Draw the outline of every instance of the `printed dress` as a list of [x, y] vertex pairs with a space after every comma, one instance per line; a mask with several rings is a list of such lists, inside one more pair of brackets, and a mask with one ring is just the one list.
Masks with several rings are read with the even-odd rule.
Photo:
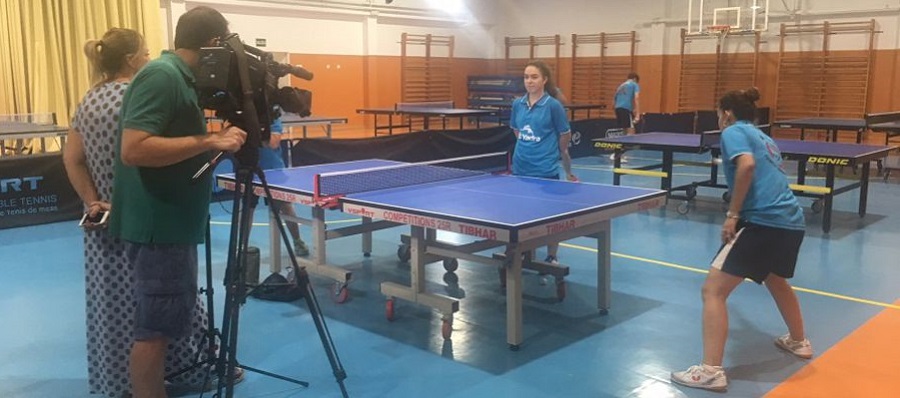
[[[128, 366], [133, 332], [133, 315], [136, 305], [133, 293], [134, 278], [132, 269], [126, 261], [123, 242], [109, 235], [107, 230], [85, 231], [84, 241], [88, 377], [90, 393], [113, 397], [130, 397], [130, 387]], [[88, 169], [101, 201], [111, 201], [115, 153], [118, 140], [118, 119], [123, 97], [128, 85], [123, 82], [108, 82], [89, 90], [79, 105], [71, 124], [81, 135]], [[190, 335], [169, 344], [165, 374], [170, 374], [192, 366], [197, 360], [200, 351], [205, 359], [207, 312], [202, 298], [198, 295], [192, 319], [192, 331]], [[199, 386], [206, 375], [205, 368], [199, 367], [169, 381], [179, 385]]]

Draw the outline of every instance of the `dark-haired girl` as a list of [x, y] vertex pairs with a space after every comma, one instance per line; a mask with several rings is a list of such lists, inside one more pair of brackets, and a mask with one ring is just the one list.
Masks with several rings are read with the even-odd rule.
[[[571, 160], [568, 150], [571, 134], [569, 122], [564, 107], [556, 97], [560, 94], [552, 79], [550, 69], [543, 61], [535, 60], [527, 63], [523, 76], [527, 94], [513, 101], [510, 124], [517, 138], [512, 164], [513, 174], [521, 176], [555, 179], [559, 179], [559, 166], [560, 160], [567, 180], [578, 181], [571, 169]], [[545, 262], [557, 263], [558, 244], [550, 244]]]
[[759, 284], [765, 284], [773, 298], [788, 328], [788, 333], [774, 340], [777, 347], [801, 358], [808, 359], [813, 356], [813, 350], [805, 334], [803, 321], [798, 300], [787, 279], [793, 277], [797, 258], [804, 235], [805, 225], [802, 210], [788, 183], [783, 167], [780, 151], [773, 140], [752, 124], [756, 113], [755, 103], [759, 98], [758, 89], [729, 92], [720, 99], [718, 105], [719, 124], [722, 129], [721, 146], [724, 172], [732, 199], [721, 230], [722, 246], [712, 263], [701, 292], [703, 301], [703, 363], [671, 375], [672, 381], [689, 387], [720, 391], [727, 390], [727, 379], [722, 364], [728, 330], [727, 297], [746, 277]]

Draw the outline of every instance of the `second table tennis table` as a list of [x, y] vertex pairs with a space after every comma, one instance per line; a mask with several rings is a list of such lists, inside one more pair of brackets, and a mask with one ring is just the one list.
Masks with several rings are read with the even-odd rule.
[[[784, 159], [797, 161], [797, 180], [791, 187], [796, 195], [815, 199], [812, 207], [815, 212], [823, 212], [822, 230], [827, 233], [831, 228], [833, 196], [859, 188], [858, 212], [861, 218], [866, 214], [867, 196], [871, 162], [880, 160], [896, 147], [887, 146], [815, 141], [786, 140], [776, 139], [776, 143]], [[641, 175], [661, 178], [661, 188], [671, 193], [675, 191], [685, 191], [685, 196], [671, 196], [676, 198], [693, 199], [699, 186], [725, 188], [718, 180], [718, 164], [711, 160], [709, 179], [673, 187], [674, 153], [702, 153], [711, 152], [715, 159], [719, 154], [719, 132], [696, 134], [664, 133], [657, 132], [595, 139], [595, 148], [615, 151], [613, 178], [614, 185], [620, 185], [622, 175]], [[662, 152], [663, 163], [634, 168], [621, 168], [621, 158], [624, 151], [638, 149]], [[835, 170], [844, 166], [853, 167], [860, 166], [859, 178], [856, 182], [835, 188]], [[806, 185], [807, 164], [825, 166], [825, 186]], [[679, 212], [686, 213], [688, 208], [684, 202], [679, 208]]]
[[[480, 128], [481, 118], [489, 116], [497, 116], [497, 110], [460, 108], [453, 107], [453, 102], [418, 103], [399, 103], [391, 108], [362, 108], [356, 110], [358, 114], [371, 115], [375, 118], [374, 135], [377, 136], [386, 129], [388, 135], [392, 135], [395, 129], [406, 129], [410, 131], [413, 127], [411, 117], [421, 117], [423, 121], [423, 130], [430, 130], [430, 121], [433, 117], [441, 120], [441, 128], [446, 131], [448, 119], [458, 118], [458, 128], [463, 129], [465, 118], [475, 118], [476, 128]], [[385, 125], [379, 124], [379, 116], [387, 116], [389, 122]], [[394, 124], [394, 117], [400, 117], [400, 124]]]
[[295, 137], [291, 134], [286, 134], [282, 139], [310, 138], [308, 134], [308, 127], [321, 126], [325, 128], [325, 138], [332, 138], [332, 126], [335, 124], [347, 124], [348, 118], [338, 117], [315, 116], [301, 117], [297, 114], [289, 113], [285, 113], [281, 119], [283, 126], [288, 127], [298, 127], [302, 129], [302, 137]]
[[[396, 298], [405, 299], [440, 311], [443, 319], [442, 334], [447, 339], [451, 335], [453, 315], [459, 308], [459, 300], [425, 290], [425, 264], [447, 258], [462, 259], [493, 266], [503, 270], [507, 301], [507, 342], [514, 351], [523, 341], [522, 316], [522, 269], [528, 267], [534, 250], [547, 244], [584, 236], [597, 238], [597, 306], [604, 314], [610, 306], [610, 231], [612, 218], [664, 206], [666, 193], [659, 190], [519, 177], [461, 169], [432, 162], [413, 164], [381, 160], [365, 160], [286, 169], [264, 171], [273, 198], [312, 207], [313, 243], [314, 249], [310, 259], [300, 262], [312, 273], [344, 274], [349, 283], [349, 271], [325, 264], [326, 240], [363, 233], [363, 253], [371, 252], [371, 231], [399, 225], [408, 225], [412, 228], [409, 240], [411, 268], [410, 286], [385, 281], [381, 285], [381, 292], [387, 297], [386, 314], [389, 320], [394, 316]], [[361, 224], [328, 231], [325, 224], [326, 208], [361, 217]], [[439, 229], [480, 239], [470, 243], [458, 244], [439, 241], [435, 235]], [[216, 178], [223, 188], [235, 190], [234, 175], [221, 175]], [[487, 256], [477, 253], [504, 246], [503, 256]], [[258, 196], [264, 191], [257, 180], [252, 188]], [[272, 259], [280, 259], [280, 252], [273, 248]], [[274, 237], [273, 242], [280, 242], [280, 237]]]

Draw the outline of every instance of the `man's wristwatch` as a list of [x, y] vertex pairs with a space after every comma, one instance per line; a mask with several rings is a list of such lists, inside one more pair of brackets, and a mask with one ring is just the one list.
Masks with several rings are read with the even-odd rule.
[[726, 214], [726, 218], [735, 219], [740, 219], [740, 216], [737, 214], [730, 212], [732, 211], [727, 211]]

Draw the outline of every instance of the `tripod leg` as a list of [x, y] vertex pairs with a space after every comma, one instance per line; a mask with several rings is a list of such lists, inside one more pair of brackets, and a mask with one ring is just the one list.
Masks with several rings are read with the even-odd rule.
[[[285, 242], [296, 278], [297, 285], [304, 290], [304, 297], [312, 318], [333, 371], [335, 378], [341, 389], [343, 397], [349, 397], [343, 381], [347, 377], [335, 347], [320, 307], [309, 280], [309, 277], [305, 269], [299, 267], [288, 237], [285, 227], [282, 222], [280, 215], [275, 209], [270, 207], [270, 210], [278, 226], [283, 242]], [[271, 202], [272, 196], [265, 178], [265, 174], [259, 171], [257, 173], [266, 196]]]
[[[217, 354], [219, 333], [215, 326], [214, 307], [214, 294], [212, 274], [212, 258], [211, 239], [210, 218], [209, 215], [207, 220], [205, 241], [206, 283], [205, 287], [199, 289], [199, 293], [205, 295], [206, 301], [206, 329], [198, 346], [198, 350], [194, 359], [194, 364], [166, 375], [166, 380], [170, 380], [205, 365], [214, 365], [217, 361]], [[205, 376], [201, 384], [204, 387], [209, 381], [213, 367], [207, 367]], [[201, 348], [205, 346], [205, 351]]]
[[253, 214], [249, 210], [249, 205], [253, 195], [252, 184], [253, 175], [248, 168], [239, 168], [236, 174], [236, 180], [227, 268], [225, 274], [224, 284], [226, 292], [225, 307], [223, 311], [222, 341], [217, 369], [218, 375], [218, 396], [222, 398], [221, 391], [225, 389], [225, 397], [232, 398], [234, 386], [231, 382], [237, 366], [236, 355], [240, 305], [244, 302], [245, 294], [244, 273], [243, 269], [245, 256]]

